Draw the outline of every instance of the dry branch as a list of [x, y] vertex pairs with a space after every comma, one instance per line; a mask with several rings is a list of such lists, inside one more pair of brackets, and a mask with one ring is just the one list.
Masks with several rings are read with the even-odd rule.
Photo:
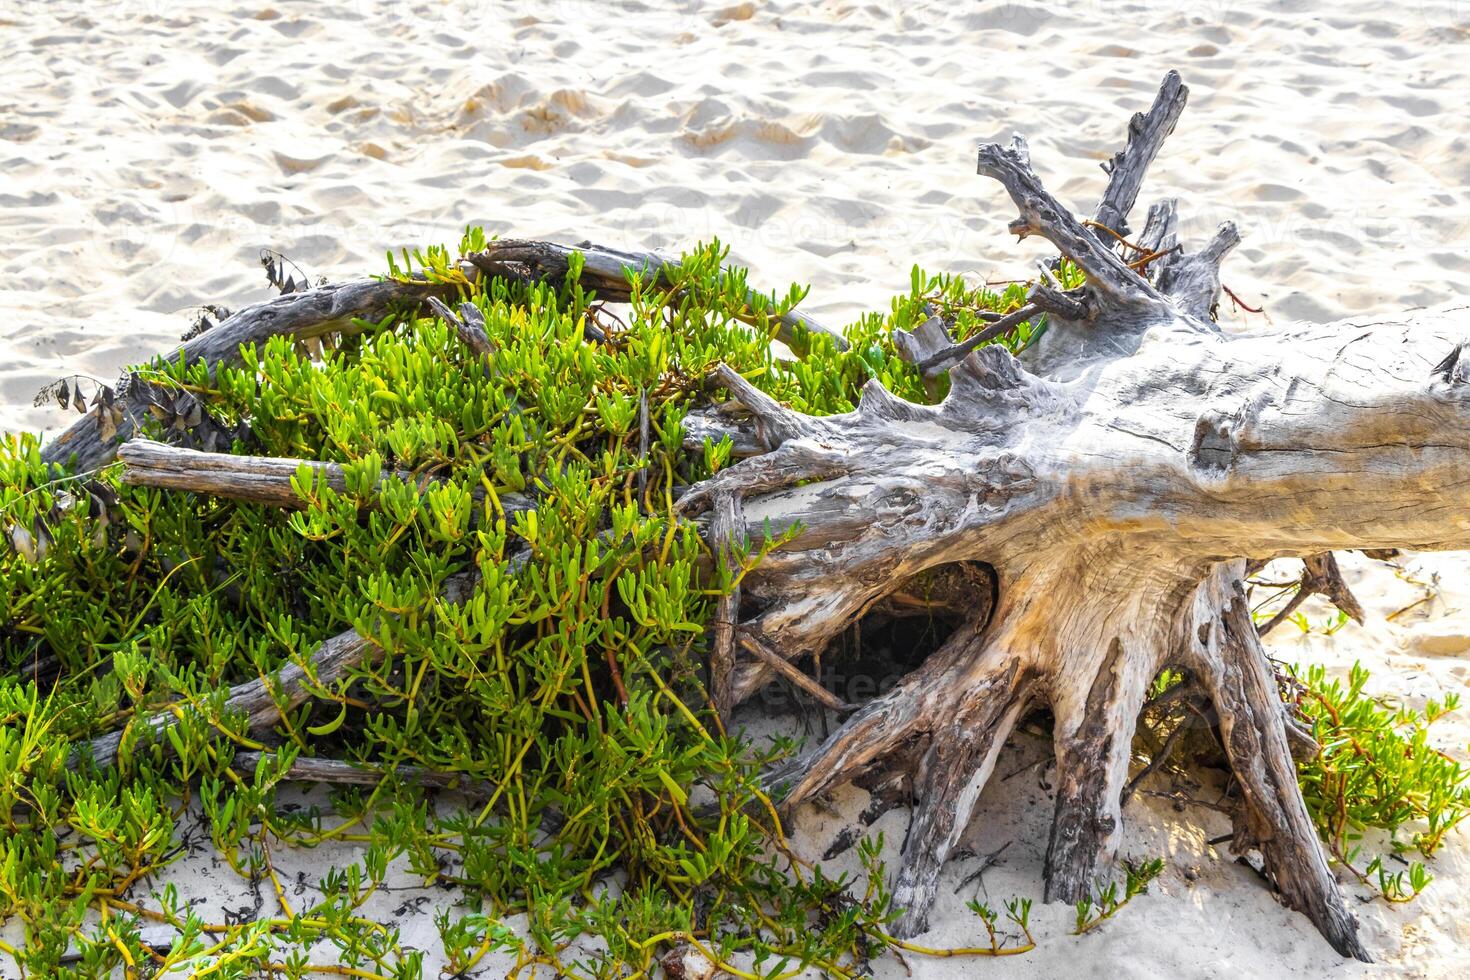
[[1149, 110], [1134, 115], [1130, 121], [1125, 148], [1116, 153], [1103, 167], [1109, 175], [1108, 184], [1094, 214], [1094, 220], [1122, 237], [1129, 234], [1127, 219], [1135, 203], [1147, 170], [1164, 142], [1173, 131], [1187, 101], [1188, 91], [1177, 72], [1171, 70], [1166, 76]]
[[853, 710], [854, 706], [846, 703], [824, 688], [813, 678], [797, 669], [791, 662], [772, 651], [748, 630], [741, 630], [739, 636], [740, 646], [829, 710], [840, 712]]
[[[603, 247], [586, 242], [571, 247], [549, 242], [505, 239], [493, 242], [482, 251], [467, 258], [486, 274], [507, 277], [560, 282], [567, 273], [569, 256], [576, 251], [583, 255], [582, 285], [596, 291], [599, 299], [624, 303], [631, 294], [628, 277], [636, 275], [655, 285], [669, 285], [678, 262], [651, 251], [625, 251]], [[842, 334], [795, 310], [777, 318], [777, 339], [789, 344], [795, 341], [799, 330], [826, 336], [841, 350], [848, 345]]]
[[[292, 482], [304, 466], [337, 493], [346, 493], [347, 485], [342, 466], [336, 463], [286, 458], [249, 456], [197, 451], [146, 439], [134, 439], [122, 444], [117, 453], [124, 466], [121, 480], [128, 484], [194, 492], [240, 501], [300, 510], [309, 504], [296, 490]], [[535, 506], [530, 499], [508, 491], [497, 496], [506, 514], [529, 510]], [[436, 476], [402, 471], [384, 471], [379, 478], [380, 482], [391, 477], [423, 487], [433, 482]]]
[[[269, 732], [281, 719], [282, 713], [300, 706], [311, 696], [314, 689], [329, 687], [345, 677], [351, 668], [376, 661], [382, 649], [353, 629], [349, 629], [320, 643], [303, 664], [293, 662], [285, 664], [275, 674], [232, 686], [221, 707], [221, 714], [242, 714], [245, 718], [247, 731], [255, 737]], [[184, 714], [197, 710], [187, 704], [176, 702], [150, 714], [136, 717], [122, 729], [94, 739], [85, 752], [99, 767], [117, 764], [119, 748], [127, 736], [135, 732], [140, 744], [150, 744], [175, 725]], [[444, 582], [443, 601], [452, 604], [462, 603], [469, 597], [478, 578], [478, 573], [466, 572], [451, 576]]]
[[[352, 329], [354, 320], [379, 320], [398, 304], [419, 302], [432, 295], [453, 295], [455, 287], [418, 281], [406, 282], [388, 279], [359, 279], [339, 284], [325, 285], [287, 295], [237, 311], [213, 327], [162, 356], [159, 361], [238, 365], [242, 346], [263, 343], [275, 335], [304, 339]], [[49, 463], [68, 464], [77, 472], [91, 470], [111, 462], [118, 444], [130, 438], [146, 418], [146, 406], [124, 399], [124, 419], [118, 423], [115, 437], [105, 439], [93, 416], [84, 416], [44, 447], [43, 458]]]
[[[420, 303], [438, 302], [437, 311], [449, 310], [443, 301], [459, 295], [460, 285], [414, 278], [365, 278], [301, 290], [244, 308], [156, 359], [160, 363], [240, 364], [241, 348], [281, 335], [304, 341], [330, 333], [355, 331], [359, 322], [376, 322], [397, 310], [413, 311]], [[678, 262], [646, 251], [625, 252], [584, 242], [576, 247], [536, 241], [500, 240], [459, 261], [457, 269], [467, 283], [476, 281], [483, 273], [531, 281], [563, 282], [568, 270], [568, 259], [574, 251], [584, 255], [583, 285], [607, 301], [625, 301], [630, 296], [628, 277], [637, 273], [666, 281]], [[43, 460], [83, 473], [111, 463], [119, 445], [141, 429], [147, 417], [146, 399], [131, 399], [121, 398], [122, 415], [113, 432], [105, 432], [93, 414], [80, 418], [42, 449]], [[477, 310], [461, 305], [459, 314], [446, 317], [463, 341], [480, 355], [489, 352], [489, 341]], [[792, 343], [799, 330], [827, 336], [842, 349], [847, 345], [839, 333], [795, 310], [777, 319], [777, 338]]]
[[[247, 731], [263, 735], [281, 719], [281, 705], [290, 710], [304, 703], [310, 695], [311, 684], [306, 670], [300, 664], [290, 663], [271, 678], [250, 681], [231, 687], [222, 707], [223, 713], [242, 714], [247, 718]], [[309, 659], [318, 686], [328, 686], [344, 676], [349, 669], [377, 655], [380, 648], [353, 630], [348, 630], [321, 643]], [[100, 767], [117, 764], [119, 748], [129, 734], [136, 733], [140, 744], [149, 744], [178, 722], [181, 714], [195, 710], [187, 705], [174, 704], [152, 714], [136, 718], [125, 728], [93, 740], [89, 747], [89, 758]]]
[[1335, 557], [1331, 552], [1303, 557], [1304, 567], [1297, 590], [1285, 606], [1259, 628], [1259, 635], [1264, 636], [1294, 613], [1303, 601], [1313, 595], [1320, 595], [1326, 598], [1338, 609], [1360, 624], [1364, 622], [1364, 612], [1359, 602], [1343, 578]]
[[[494, 791], [488, 782], [467, 779], [463, 774], [438, 771], [415, 765], [394, 766], [390, 771], [332, 759], [297, 757], [281, 778], [301, 782], [346, 785], [375, 786], [391, 776], [405, 784], [485, 795]], [[246, 775], [253, 775], [265, 754], [254, 750], [236, 751], [231, 760], [231, 768]]]
[[[710, 697], [722, 724], [727, 724], [733, 705], [733, 674], [735, 655], [735, 637], [740, 599], [738, 579], [736, 584], [716, 602], [709, 655]], [[716, 501], [709, 536], [715, 560], [723, 566], [726, 573], [733, 577], [739, 574], [740, 566], [734, 552], [740, 540], [736, 532], [744, 523], [740, 510], [740, 497], [734, 493], [721, 495]]]

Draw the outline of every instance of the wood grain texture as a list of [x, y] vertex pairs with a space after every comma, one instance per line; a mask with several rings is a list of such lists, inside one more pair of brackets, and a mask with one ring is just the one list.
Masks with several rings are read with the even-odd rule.
[[[1301, 800], [1290, 750], [1312, 742], [1284, 712], [1239, 591], [1246, 558], [1305, 557], [1316, 589], [1340, 593], [1327, 561], [1339, 549], [1462, 549], [1470, 543], [1470, 305], [1226, 335], [1210, 319], [1219, 287], [1219, 266], [1240, 238], [1227, 223], [1196, 253], [1179, 246], [1176, 202], [1151, 207], [1141, 243], [1164, 254], [1139, 273], [1049, 195], [1020, 141], [980, 147], [979, 171], [1001, 182], [1022, 214], [1011, 230], [1046, 237], [1087, 275], [1085, 287], [1051, 296], [1047, 337], [1019, 360], [997, 345], [974, 350], [949, 369], [950, 391], [939, 405], [912, 405], [870, 380], [855, 412], [818, 419], [793, 413], [726, 369], [713, 376], [747, 412], [744, 419], [724, 407], [697, 415], [700, 437], [732, 436], [758, 453], [689, 489], [680, 505], [696, 516], [729, 493], [741, 496], [748, 534], [796, 533], [745, 578], [749, 624], [782, 657], [827, 653], [836, 638], [919, 576], [969, 561], [994, 569], [996, 608], [982, 627], [962, 627], [890, 691], [864, 704], [824, 742], [770, 775], [771, 786], [793, 807], [846, 780], [914, 789], [914, 810], [897, 885], [902, 936], [922, 930], [942, 865], [992, 770], [994, 749], [1020, 710], [1043, 703], [1053, 715], [1059, 781], [1045, 871], [1047, 899], [1071, 902], [1084, 895], [1118, 849], [1133, 732], [1150, 682], [1164, 666], [1184, 666], [1217, 708], [1242, 795], [1241, 841], [1260, 850], [1287, 903], [1306, 914], [1342, 955], [1367, 958]], [[1108, 208], [1121, 229], [1137, 190], [1128, 190], [1176, 119], [1185, 93], [1171, 72], [1149, 117], [1135, 122]], [[735, 698], [747, 698], [778, 674], [762, 656], [736, 664]], [[940, 334], [925, 326], [895, 341], [916, 364], [944, 350]]]
[[1140, 191], [1147, 171], [1167, 137], [1172, 133], [1187, 102], [1189, 91], [1176, 71], [1170, 71], [1166, 75], [1150, 108], [1133, 116], [1129, 123], [1125, 147], [1116, 153], [1104, 166], [1109, 175], [1108, 183], [1092, 219], [1125, 237], [1130, 231], [1127, 221]]
[[[341, 464], [290, 458], [251, 456], [197, 451], [148, 439], [133, 439], [119, 446], [118, 457], [123, 464], [122, 481], [128, 484], [199, 493], [222, 498], [290, 509], [304, 509], [308, 502], [296, 492], [293, 481], [303, 467], [313, 471], [316, 479], [338, 493], [347, 493], [347, 484]], [[535, 508], [533, 500], [523, 495], [507, 491], [496, 496], [507, 515]], [[436, 476], [402, 471], [384, 471], [378, 481], [391, 478], [424, 487], [434, 482]], [[471, 496], [483, 497], [483, 490], [476, 489]]]

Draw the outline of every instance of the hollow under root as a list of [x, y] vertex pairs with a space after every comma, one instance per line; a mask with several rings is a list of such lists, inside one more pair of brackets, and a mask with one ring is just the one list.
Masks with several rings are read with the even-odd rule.
[[[1150, 629], [1129, 630], [1088, 645], [1028, 647], [1016, 628], [963, 626], [887, 695], [871, 700], [826, 741], [769, 779], [773, 789], [788, 787], [781, 803], [789, 810], [838, 783], [856, 780], [889, 789], [893, 799], [912, 791], [913, 811], [894, 888], [895, 934], [904, 939], [924, 931], [944, 863], [966, 829], [1002, 746], [1020, 716], [1034, 703], [1048, 703], [1054, 713], [1058, 780], [1055, 814], [1045, 864], [1045, 899], [1073, 903], [1090, 894], [1097, 877], [1118, 850], [1132, 741], [1150, 683], [1164, 660], [1187, 669], [1216, 706], [1222, 738], [1242, 796], [1235, 847], [1259, 849], [1286, 905], [1307, 915], [1339, 953], [1366, 960], [1355, 920], [1344, 903], [1300, 794], [1285, 713], [1238, 581], [1222, 572], [1207, 579], [1195, 595], [1193, 616], [1169, 603], [1183, 628], [1165, 637]], [[1160, 622], [1145, 615], [1133, 622]]]

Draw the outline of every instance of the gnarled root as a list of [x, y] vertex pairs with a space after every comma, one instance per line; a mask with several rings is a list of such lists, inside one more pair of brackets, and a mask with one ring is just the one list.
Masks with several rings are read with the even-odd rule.
[[902, 865], [894, 887], [894, 905], [902, 911], [894, 927], [899, 936], [912, 936], [927, 930], [927, 913], [932, 904], [942, 866], [969, 823], [980, 794], [992, 774], [998, 754], [1012, 728], [1030, 704], [1035, 679], [1015, 657], [1001, 657], [999, 663], [988, 666], [984, 686], [966, 689], [969, 699], [957, 712], [949, 713], [930, 735], [930, 746], [920, 759], [914, 782], [916, 802], [902, 850]]
[[1126, 784], [1132, 738], [1153, 671], [1139, 668], [1140, 662], [1151, 666], [1148, 655], [1127, 657], [1123, 639], [1114, 639], [1086, 688], [1086, 677], [1063, 681], [1063, 690], [1087, 690], [1086, 701], [1077, 707], [1061, 708], [1068, 702], [1057, 699], [1055, 733], [1058, 780], [1054, 819], [1045, 861], [1045, 901], [1076, 902], [1091, 894], [1092, 883], [1101, 863], [1114, 857], [1121, 828], [1121, 797]]
[[1284, 904], [1307, 915], [1337, 952], [1366, 962], [1370, 960], [1357, 935], [1357, 923], [1345, 903], [1303, 801], [1290, 748], [1286, 716], [1238, 579], [1226, 586], [1220, 614], [1196, 639], [1191, 668], [1215, 705], [1225, 749], [1240, 788], [1242, 799], [1232, 851], [1259, 849]]
[[943, 864], [964, 831], [1006, 739], [1019, 717], [1032, 704], [1038, 678], [1020, 657], [993, 646], [987, 634], [963, 625], [944, 645], [887, 694], [872, 701], [817, 748], [772, 778], [772, 783], [788, 786], [781, 803], [788, 809], [841, 782], [863, 777], [865, 782], [892, 787], [911, 784], [915, 806], [902, 851], [902, 867], [895, 884], [895, 907], [902, 911], [894, 930], [903, 938], [924, 931]]

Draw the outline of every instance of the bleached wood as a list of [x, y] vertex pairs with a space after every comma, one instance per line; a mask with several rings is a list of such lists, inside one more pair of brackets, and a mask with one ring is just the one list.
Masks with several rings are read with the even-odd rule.
[[[1227, 224], [1196, 254], [1179, 249], [1174, 202], [1152, 208], [1141, 244], [1166, 253], [1140, 275], [1046, 192], [1020, 140], [980, 148], [978, 170], [1002, 182], [1022, 214], [1011, 230], [1046, 237], [1085, 271], [1088, 285], [1053, 299], [1048, 335], [1020, 361], [996, 345], [972, 352], [949, 371], [950, 392], [938, 406], [910, 404], [870, 381], [855, 412], [821, 419], [795, 415], [726, 370], [714, 378], [751, 411], [754, 431], [722, 411], [697, 417], [701, 436], [717, 437], [723, 426], [765, 452], [734, 465], [687, 492], [681, 506], [697, 515], [723, 494], [741, 494], [749, 536], [800, 530], [745, 578], [752, 627], [789, 658], [818, 652], [916, 575], [962, 561], [985, 563], [996, 571], [997, 607], [982, 630], [960, 630], [888, 693], [865, 704], [833, 735], [770, 777], [791, 807], [842, 781], [914, 786], [915, 806], [897, 887], [902, 935], [922, 929], [941, 865], [991, 771], [993, 751], [1019, 710], [1044, 703], [1054, 715], [1059, 789], [1045, 869], [1047, 898], [1075, 902], [1117, 850], [1132, 734], [1151, 679], [1165, 666], [1184, 667], [1218, 710], [1242, 794], [1241, 842], [1259, 849], [1287, 904], [1307, 914], [1339, 953], [1367, 958], [1299, 796], [1290, 747], [1311, 740], [1286, 716], [1238, 589], [1245, 559], [1304, 556], [1329, 579], [1323, 553], [1350, 548], [1436, 550], [1470, 545], [1470, 305], [1226, 335], [1210, 320], [1222, 260], [1239, 239]], [[768, 663], [746, 660], [737, 667], [736, 698], [748, 697], [773, 676]], [[910, 357], [938, 340], [918, 330], [900, 342]]]
[[[732, 686], [740, 592], [738, 578], [730, 591], [720, 596], [715, 605], [713, 626], [709, 656], [710, 684], [710, 698], [722, 724], [728, 724], [734, 703]], [[726, 493], [716, 501], [713, 520], [709, 536], [714, 558], [732, 578], [738, 574], [740, 567], [734, 552], [742, 537], [737, 532], [744, 524], [739, 495]]]
[[[194, 492], [234, 500], [291, 509], [304, 509], [308, 503], [295, 489], [293, 482], [303, 467], [338, 494], [348, 491], [342, 465], [331, 462], [205, 452], [136, 437], [118, 447], [118, 458], [123, 464], [122, 483]], [[496, 496], [506, 514], [532, 509], [535, 503], [521, 494], [506, 492]], [[391, 477], [423, 488], [434, 482], [436, 475], [384, 470], [378, 482]]]
[[1122, 237], [1129, 234], [1127, 219], [1137, 199], [1147, 170], [1164, 142], [1173, 131], [1188, 99], [1188, 91], [1177, 71], [1168, 71], [1149, 110], [1135, 114], [1130, 120], [1125, 147], [1114, 155], [1103, 168], [1109, 173], [1109, 181], [1093, 217], [1094, 221], [1111, 229]]
[[[268, 732], [281, 720], [282, 712], [301, 706], [316, 689], [328, 688], [346, 677], [354, 667], [375, 662], [383, 653], [378, 645], [352, 628], [320, 642], [304, 663], [288, 662], [272, 675], [236, 684], [227, 690], [219, 715], [244, 715], [246, 731], [257, 736]], [[119, 763], [119, 750], [126, 738], [135, 737], [139, 746], [149, 746], [177, 724], [182, 715], [198, 711], [193, 705], [177, 702], [137, 716], [123, 728], [92, 740], [85, 747], [85, 755], [97, 766], [112, 766]], [[479, 574], [467, 572], [450, 576], [444, 583], [442, 601], [454, 605], [462, 603], [471, 595]], [[71, 760], [74, 765], [83, 761], [80, 753]], [[210, 737], [218, 737], [217, 730]]]

